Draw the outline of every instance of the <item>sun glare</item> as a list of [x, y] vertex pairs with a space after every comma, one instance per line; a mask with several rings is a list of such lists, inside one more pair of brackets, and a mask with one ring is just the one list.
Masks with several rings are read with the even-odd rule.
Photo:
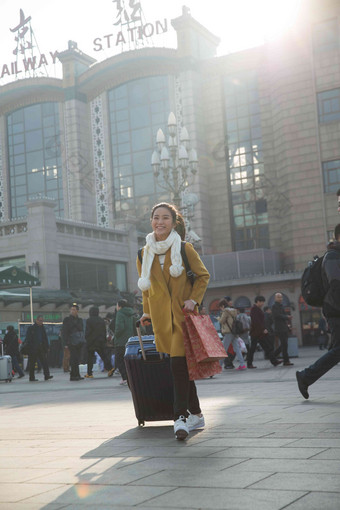
[[[224, 5], [224, 16], [222, 20], [217, 18], [214, 19], [206, 17], [206, 22], [209, 29], [221, 38], [221, 43], [219, 51], [220, 54], [243, 50], [258, 45], [275, 38], [281, 35], [293, 25], [296, 19], [301, 0], [241, 0], [236, 3], [234, 1], [228, 0]], [[194, 17], [198, 7], [193, 5], [192, 12]], [[202, 18], [202, 11], [199, 16]]]

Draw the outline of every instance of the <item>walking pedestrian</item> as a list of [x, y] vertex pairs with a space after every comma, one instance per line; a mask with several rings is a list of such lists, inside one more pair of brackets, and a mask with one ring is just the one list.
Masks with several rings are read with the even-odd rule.
[[79, 362], [82, 348], [85, 338], [83, 343], [79, 342], [75, 343], [75, 339], [77, 335], [80, 337], [82, 333], [84, 335], [83, 323], [82, 319], [78, 316], [79, 310], [79, 306], [75, 303], [73, 303], [70, 308], [70, 315], [63, 320], [62, 333], [63, 334], [64, 346], [68, 348], [70, 353], [70, 381], [78, 381], [84, 379], [80, 374], [79, 369]]
[[86, 378], [93, 378], [93, 361], [95, 352], [97, 352], [104, 364], [104, 368], [108, 371], [108, 376], [111, 377], [115, 373], [110, 360], [107, 356], [105, 351], [106, 343], [106, 327], [104, 319], [99, 316], [99, 307], [94, 306], [89, 309], [89, 317], [86, 322], [85, 335], [88, 355], [87, 366], [87, 371]]
[[283, 359], [283, 366], [291, 366], [295, 365], [290, 361], [288, 354], [288, 338], [290, 330], [289, 327], [289, 321], [292, 317], [285, 313], [282, 303], [283, 299], [283, 295], [279, 292], [275, 294], [275, 301], [272, 307], [272, 311], [274, 323], [274, 329], [275, 335], [279, 338], [280, 346], [275, 350], [274, 355], [276, 358], [282, 351]]
[[29, 382], [35, 382], [39, 380], [35, 378], [34, 370], [37, 360], [40, 360], [43, 369], [45, 381], [54, 378], [50, 373], [47, 360], [47, 356], [49, 345], [47, 334], [43, 324], [43, 316], [38, 315], [34, 324], [28, 327], [26, 335], [25, 344], [27, 347], [29, 371]]
[[116, 309], [117, 311], [115, 324], [114, 343], [115, 365], [117, 367], [122, 378], [120, 384], [121, 385], [127, 385], [127, 374], [124, 360], [125, 348], [127, 342], [130, 337], [134, 336], [135, 332], [134, 322], [136, 319], [134, 310], [129, 306], [127, 300], [122, 299], [117, 302]]
[[327, 292], [325, 296], [322, 310], [324, 315], [327, 320], [329, 329], [331, 333], [331, 341], [330, 350], [310, 366], [301, 371], [296, 372], [297, 381], [300, 392], [305, 399], [309, 398], [308, 387], [313, 384], [336, 365], [340, 360], [340, 224], [335, 226], [334, 235], [335, 242], [329, 244], [328, 248], [323, 260], [321, 271], [324, 288]]
[[19, 348], [19, 344], [18, 337], [12, 325], [8, 325], [6, 334], [5, 334], [3, 342], [5, 350], [6, 355], [11, 356], [12, 360], [12, 365], [13, 369], [17, 372], [20, 378], [24, 377], [25, 375], [19, 363], [20, 355]]
[[[239, 367], [235, 370], [245, 370], [246, 368], [245, 362], [236, 335], [232, 332], [233, 328], [233, 324], [237, 317], [237, 310], [233, 306], [232, 298], [228, 297], [222, 299], [219, 303], [219, 307], [221, 311], [221, 315], [218, 319], [221, 325], [221, 331], [223, 335], [223, 344], [227, 353], [230, 344], [232, 344], [237, 359], [239, 363]], [[224, 366], [227, 368], [227, 365]]]
[[251, 340], [251, 344], [250, 349], [247, 356], [247, 365], [249, 369], [253, 369], [258, 368], [253, 365], [253, 359], [256, 348], [259, 343], [269, 359], [274, 367], [280, 364], [280, 361], [277, 360], [275, 356], [272, 348], [267, 340], [267, 336], [268, 332], [265, 326], [265, 321], [264, 312], [262, 311], [265, 301], [265, 297], [260, 295], [255, 297], [254, 304], [251, 309], [250, 315], [251, 319], [251, 328], [250, 332]]
[[181, 241], [185, 236], [185, 227], [183, 218], [172, 204], [161, 203], [154, 206], [151, 212], [151, 225], [153, 232], [147, 235], [141, 263], [137, 257], [137, 268], [140, 275], [138, 285], [143, 293], [143, 314], [141, 318], [142, 325], [147, 324], [151, 317], [155, 336], [156, 347], [158, 351], [170, 354], [170, 363], [174, 386], [174, 432], [177, 439], [182, 440], [186, 438], [190, 431], [204, 427], [204, 419], [197, 394], [195, 382], [189, 380], [182, 330], [183, 312], [192, 312], [202, 300], [209, 281], [209, 275], [198, 254], [189, 242], [184, 245], [186, 254], [191, 270], [195, 275], [194, 284], [190, 281], [186, 272], [181, 253]]
[[250, 346], [250, 334], [251, 320], [250, 316], [246, 313], [245, 312], [245, 308], [239, 308], [238, 311], [237, 319], [242, 323], [243, 329], [242, 333], [239, 334], [240, 337], [244, 342], [246, 346], [248, 353]]
[[268, 331], [267, 336], [267, 340], [273, 350], [275, 349], [275, 340], [274, 325], [274, 321], [272, 311], [270, 307], [268, 306], [264, 306], [263, 311], [264, 311], [265, 329]]

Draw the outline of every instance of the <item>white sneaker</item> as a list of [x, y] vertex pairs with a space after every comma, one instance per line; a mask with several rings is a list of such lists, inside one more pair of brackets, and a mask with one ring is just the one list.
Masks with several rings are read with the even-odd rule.
[[186, 418], [184, 416], [180, 416], [174, 423], [174, 432], [177, 440], [185, 440], [189, 433], [189, 429], [188, 426], [186, 422]]
[[197, 415], [189, 414], [189, 416], [186, 420], [187, 426], [188, 424], [189, 431], [192, 431], [197, 429], [204, 428], [205, 424], [204, 416], [202, 415], [201, 417]]

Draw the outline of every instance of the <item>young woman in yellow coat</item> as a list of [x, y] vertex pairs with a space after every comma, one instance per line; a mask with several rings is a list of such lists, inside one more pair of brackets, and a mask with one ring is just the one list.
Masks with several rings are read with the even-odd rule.
[[177, 439], [185, 439], [191, 430], [204, 427], [204, 418], [201, 411], [194, 381], [189, 381], [182, 330], [182, 323], [184, 319], [183, 311], [189, 312], [194, 310], [196, 305], [201, 303], [209, 281], [209, 274], [196, 251], [190, 243], [185, 243], [185, 248], [190, 267], [195, 276], [195, 281], [193, 286], [187, 276], [181, 254], [181, 239], [185, 233], [183, 218], [173, 205], [166, 203], [161, 203], [154, 206], [151, 213], [151, 224], [153, 232], [146, 237], [146, 243], [142, 255], [142, 265], [137, 257], [137, 267], [140, 277], [137, 283], [143, 294], [143, 313], [140, 323], [145, 324], [151, 319], [155, 336], [156, 349], [160, 352], [164, 352], [170, 354], [170, 362], [174, 385], [174, 431]]

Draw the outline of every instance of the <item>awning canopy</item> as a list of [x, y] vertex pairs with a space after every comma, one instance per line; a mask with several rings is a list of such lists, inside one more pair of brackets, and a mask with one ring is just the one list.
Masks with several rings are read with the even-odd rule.
[[15, 266], [6, 266], [4, 267], [0, 267], [0, 289], [16, 288], [23, 287], [36, 287], [42, 285], [39, 279], [24, 271], [20, 269]]
[[[43, 289], [38, 287], [32, 289], [32, 302], [40, 306], [51, 305], [55, 305], [55, 308], [69, 306], [74, 302], [83, 307], [96, 305], [97, 306], [104, 306], [108, 308], [115, 306], [118, 300], [122, 298], [127, 299], [132, 306], [135, 302], [135, 295], [127, 292], [121, 292], [104, 291], [100, 292], [72, 290], [59, 290]], [[16, 303], [26, 307], [30, 302], [30, 293], [21, 289], [9, 289], [5, 290], [0, 283], [0, 301], [6, 306]]]

